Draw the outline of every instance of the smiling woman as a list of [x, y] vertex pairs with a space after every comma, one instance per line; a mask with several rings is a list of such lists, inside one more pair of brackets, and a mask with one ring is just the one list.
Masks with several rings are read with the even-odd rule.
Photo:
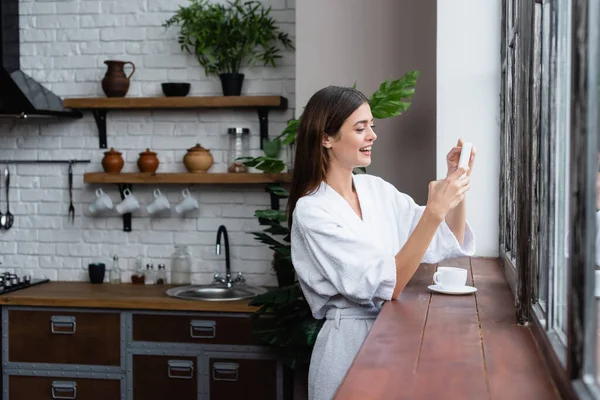
[[461, 143], [450, 151], [448, 158], [448, 177], [430, 184], [427, 207], [418, 206], [411, 198], [380, 178], [365, 174], [353, 175], [353, 168], [368, 166], [371, 162], [371, 148], [376, 140], [371, 109], [366, 97], [354, 88], [330, 86], [319, 91], [311, 97], [300, 120], [297, 137], [296, 160], [288, 203], [292, 258], [301, 288], [315, 318], [326, 319], [314, 345], [309, 372], [309, 400], [332, 398], [365, 339], [384, 301], [397, 298], [422, 262], [433, 263], [449, 258], [473, 254], [475, 249], [474, 236], [465, 218], [464, 199], [470, 187], [470, 178], [475, 152], [471, 153], [468, 172], [464, 167], [457, 168]]

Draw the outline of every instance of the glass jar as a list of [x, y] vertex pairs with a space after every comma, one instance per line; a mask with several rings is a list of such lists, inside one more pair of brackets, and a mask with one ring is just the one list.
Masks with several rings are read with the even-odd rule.
[[131, 280], [132, 284], [144, 284], [145, 282], [145, 271], [143, 267], [143, 260], [141, 256], [137, 256], [139, 257], [136, 257], [135, 265], [133, 275], [132, 273]]
[[180, 285], [187, 285], [191, 284], [192, 257], [187, 245], [176, 245], [175, 250], [171, 257], [171, 284]]
[[248, 172], [248, 168], [240, 161], [236, 161], [237, 158], [250, 156], [250, 132], [249, 128], [234, 127], [236, 128], [228, 128], [229, 143], [227, 160], [228, 172], [232, 173], [241, 172], [243, 173]]
[[292, 174], [294, 165], [295, 149], [295, 144], [293, 141], [292, 143], [286, 146], [286, 162], [287, 172]]
[[156, 274], [156, 279], [155, 284], [166, 284], [167, 280], [166, 269], [164, 264], [159, 264], [158, 266], [158, 270]]

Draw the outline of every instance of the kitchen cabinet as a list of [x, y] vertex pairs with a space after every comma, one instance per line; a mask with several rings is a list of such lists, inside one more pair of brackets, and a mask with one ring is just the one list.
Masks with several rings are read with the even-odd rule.
[[180, 400], [197, 399], [225, 400], [242, 399], [283, 400], [283, 366], [268, 347], [262, 346], [251, 334], [252, 328], [248, 313], [232, 312], [188, 312], [78, 308], [54, 308], [19, 306], [7, 306], [2, 308], [2, 328], [4, 333], [2, 344], [3, 377], [2, 399], [51, 399], [158, 400], [176, 398]]
[[121, 395], [121, 386], [118, 379], [97, 379], [75, 378], [36, 376], [18, 376], [12, 375], [8, 378], [9, 386], [9, 393], [8, 397], [12, 400], [32, 400], [75, 399], [96, 400], [119, 399]]

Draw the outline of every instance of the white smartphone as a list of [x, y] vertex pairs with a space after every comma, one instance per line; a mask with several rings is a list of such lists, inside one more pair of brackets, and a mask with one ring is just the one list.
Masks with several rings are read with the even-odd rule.
[[[463, 143], [461, 152], [458, 165], [459, 168], [465, 166], [463, 167], [468, 168], [472, 149], [473, 148], [473, 144], [469, 142], [465, 142], [467, 143]], [[462, 176], [460, 177], [462, 178], [467, 175], [466, 174]]]

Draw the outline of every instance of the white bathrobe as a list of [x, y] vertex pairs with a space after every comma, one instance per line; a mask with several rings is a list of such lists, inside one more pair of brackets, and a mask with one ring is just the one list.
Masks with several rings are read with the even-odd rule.
[[[309, 400], [328, 400], [332, 399], [366, 337], [384, 301], [390, 300], [396, 283], [395, 256], [405, 243], [421, 217], [424, 207], [419, 206], [407, 195], [396, 190], [394, 186], [375, 176], [360, 174], [353, 177], [363, 216], [362, 220], [354, 211], [348, 202], [333, 189], [323, 182], [315, 193], [302, 197], [297, 203], [293, 216], [291, 235], [292, 260], [303, 292], [316, 319], [327, 318], [315, 344], [309, 369]], [[435, 263], [447, 258], [473, 255], [475, 248], [474, 236], [468, 223], [462, 247], [458, 242], [446, 223], [442, 222], [424, 257], [423, 262]]]

